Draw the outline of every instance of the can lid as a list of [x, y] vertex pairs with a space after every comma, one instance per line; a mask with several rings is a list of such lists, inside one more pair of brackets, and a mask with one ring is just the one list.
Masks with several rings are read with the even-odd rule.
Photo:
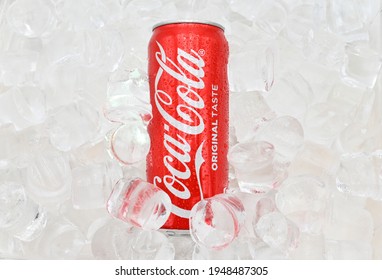
[[209, 21], [191, 20], [170, 20], [168, 21], [159, 22], [153, 26], [152, 30], [156, 29], [156, 28], [164, 25], [173, 24], [182, 24], [187, 23], [202, 24], [211, 25], [219, 28], [223, 30], [224, 32], [225, 28], [222, 25], [215, 22]]

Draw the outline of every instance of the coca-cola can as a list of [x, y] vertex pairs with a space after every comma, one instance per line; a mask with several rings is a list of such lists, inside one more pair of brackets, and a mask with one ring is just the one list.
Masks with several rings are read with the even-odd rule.
[[152, 111], [152, 118], [148, 126], [151, 142], [151, 146], [147, 159], [147, 180], [162, 189], [170, 196], [172, 204], [172, 212], [162, 229], [175, 230], [189, 230], [189, 217], [192, 207], [200, 200], [223, 192], [228, 184], [228, 167], [227, 154], [229, 146], [228, 142], [229, 120], [229, 90], [227, 72], [228, 56], [229, 50], [223, 27], [218, 24], [207, 22], [190, 22], [168, 22], [159, 24], [154, 27], [148, 50], [148, 70]]

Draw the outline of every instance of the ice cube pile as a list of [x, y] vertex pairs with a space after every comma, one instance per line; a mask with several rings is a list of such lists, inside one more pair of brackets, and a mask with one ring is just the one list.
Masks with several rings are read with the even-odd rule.
[[[382, 259], [382, 1], [378, 0], [255, 0], [1, 0], [0, 5], [0, 259]], [[230, 89], [230, 182], [226, 192], [200, 201], [191, 211], [190, 235], [174, 235], [158, 230], [164, 224], [171, 210], [170, 197], [145, 180], [145, 157], [151, 145], [146, 128], [151, 118], [147, 73], [147, 47], [153, 25], [162, 20], [213, 20], [223, 25], [230, 45], [229, 75]]]

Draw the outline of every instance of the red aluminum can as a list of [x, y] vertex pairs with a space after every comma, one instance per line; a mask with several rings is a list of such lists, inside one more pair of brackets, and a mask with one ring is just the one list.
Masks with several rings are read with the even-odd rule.
[[229, 51], [223, 28], [218, 24], [207, 22], [168, 22], [154, 26], [148, 50], [148, 70], [150, 89], [150, 96], [153, 116], [148, 126], [151, 142], [151, 146], [147, 159], [147, 180], [162, 189], [170, 196], [172, 204], [172, 212], [163, 229], [184, 230], [189, 229], [189, 219], [190, 211], [195, 204], [203, 198], [207, 198], [224, 191], [228, 184], [228, 166], [227, 155], [228, 149], [229, 113], [228, 109], [229, 95], [227, 68]]

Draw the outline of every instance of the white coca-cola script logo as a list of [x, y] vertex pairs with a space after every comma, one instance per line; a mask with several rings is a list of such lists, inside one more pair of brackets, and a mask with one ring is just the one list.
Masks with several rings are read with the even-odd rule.
[[[188, 53], [178, 47], [176, 62], [168, 58], [161, 44], [157, 42], [159, 49], [155, 54], [156, 59], [160, 66], [155, 78], [155, 105], [165, 121], [164, 128], [165, 132], [170, 132], [170, 126], [180, 132], [191, 135], [197, 135], [203, 132], [205, 127], [204, 120], [197, 110], [205, 107], [204, 101], [197, 91], [205, 87], [203, 80], [205, 74], [203, 70], [205, 63], [201, 56], [193, 50]], [[177, 133], [171, 135], [164, 133], [164, 146], [169, 153], [163, 157], [163, 162], [169, 173], [162, 178], [156, 175], [154, 179], [154, 184], [163, 183], [172, 194], [177, 197], [185, 200], [191, 197], [190, 191], [186, 184], [191, 175], [191, 168], [195, 168], [201, 198], [203, 198], [202, 188], [200, 178], [201, 167], [204, 162], [202, 152], [204, 141], [200, 144], [195, 154], [194, 165], [190, 164], [191, 160], [190, 152], [191, 148], [186, 139]], [[176, 88], [176, 95], [184, 101], [184, 104], [179, 104], [174, 108], [173, 100], [170, 94], [159, 88], [159, 82], [164, 72], [179, 82]], [[188, 218], [190, 210], [184, 209], [176, 205], [172, 205], [172, 212], [177, 215], [184, 218]], [[176, 117], [174, 117], [174, 113], [170, 114], [170, 110], [176, 112]]]

